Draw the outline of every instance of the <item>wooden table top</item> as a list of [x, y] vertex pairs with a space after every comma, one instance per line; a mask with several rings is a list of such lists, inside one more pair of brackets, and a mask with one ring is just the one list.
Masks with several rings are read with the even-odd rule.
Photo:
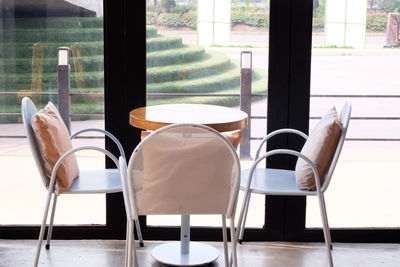
[[130, 124], [133, 126], [141, 129], [153, 131], [173, 123], [194, 123], [206, 125], [220, 132], [239, 130], [245, 128], [247, 125], [248, 117], [245, 112], [235, 109], [221, 106], [198, 104], [165, 104], [163, 105], [159, 105], [143, 107], [135, 109], [130, 112]]

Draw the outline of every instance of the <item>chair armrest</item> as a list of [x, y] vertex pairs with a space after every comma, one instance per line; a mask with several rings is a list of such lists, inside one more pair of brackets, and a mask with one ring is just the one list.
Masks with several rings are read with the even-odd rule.
[[114, 141], [118, 148], [120, 152], [120, 154], [126, 161], [126, 157], [123, 148], [121, 144], [115, 136], [109, 132], [105, 130], [96, 128], [87, 128], [89, 129], [84, 129], [77, 132], [72, 135], [71, 136], [70, 138], [71, 140], [75, 138], [79, 135], [85, 132], [90, 132], [88, 131], [95, 132], [99, 132], [104, 134]]
[[303, 154], [294, 150], [286, 149], [277, 149], [268, 152], [264, 154], [253, 162], [249, 172], [248, 179], [246, 187], [246, 190], [249, 190], [253, 173], [257, 166], [262, 160], [274, 155], [281, 154], [293, 155], [298, 157], [304, 160], [312, 169], [314, 175], [316, 186], [316, 187], [318, 194], [320, 193], [321, 189], [319, 176], [316, 165], [306, 156]]
[[64, 153], [59, 159], [56, 163], [54, 167], [51, 175], [50, 182], [48, 188], [48, 190], [54, 191], [55, 180], [58, 169], [64, 159], [71, 154], [78, 151], [85, 150], [91, 150], [98, 151], [106, 155], [107, 156], [114, 162], [118, 169], [120, 169], [118, 160], [117, 159], [112, 153], [104, 149], [98, 147], [92, 146], [84, 146], [80, 147], [74, 148]]
[[258, 159], [262, 147], [264, 143], [272, 137], [277, 135], [285, 133], [289, 133], [296, 134], [302, 137], [306, 140], [308, 139], [308, 136], [304, 133], [296, 129], [286, 128], [282, 128], [284, 129], [279, 129], [272, 132], [267, 135], [262, 141], [259, 146], [257, 150], [255, 159]]

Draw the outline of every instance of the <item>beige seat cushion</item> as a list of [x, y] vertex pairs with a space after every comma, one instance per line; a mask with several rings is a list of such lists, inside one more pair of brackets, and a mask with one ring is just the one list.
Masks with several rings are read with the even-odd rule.
[[[66, 152], [72, 148], [72, 145], [68, 131], [56, 107], [50, 102], [49, 102], [44, 109], [39, 111], [32, 117], [31, 122], [35, 137], [38, 146], [45, 170], [46, 175], [50, 177], [54, 166], [60, 157]], [[75, 155], [71, 154], [62, 162], [57, 172], [55, 190], [56, 194], [58, 195], [68, 190], [74, 179], [79, 176], [79, 170], [77, 161]]]
[[[321, 184], [322, 185], [337, 147], [341, 132], [341, 125], [335, 108], [332, 108], [327, 114], [322, 117], [313, 130], [303, 147], [301, 153], [308, 157], [316, 165]], [[311, 167], [303, 160], [299, 158], [297, 161], [295, 171], [297, 185], [299, 189], [308, 190], [315, 190], [316, 187], [314, 175]]]

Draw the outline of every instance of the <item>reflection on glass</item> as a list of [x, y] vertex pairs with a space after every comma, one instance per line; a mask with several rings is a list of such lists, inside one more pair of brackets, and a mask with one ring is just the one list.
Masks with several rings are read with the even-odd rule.
[[[78, 97], [71, 97], [72, 131], [82, 128], [83, 124], [89, 124], [104, 126], [103, 121], [92, 121], [103, 117], [103, 85], [104, 81], [103, 48], [103, 0], [85, 1], [70, 0], [65, 1], [58, 0], [54, 1], [0, 1], [0, 167], [4, 174], [0, 179], [2, 186], [0, 190], [0, 209], [7, 215], [0, 218], [0, 224], [26, 224], [39, 223], [43, 207], [45, 193], [25, 139], [19, 138], [26, 135], [21, 123], [20, 108], [21, 101], [24, 96], [29, 96], [40, 109], [50, 101], [57, 105], [57, 66], [59, 62], [57, 47], [69, 47], [71, 51], [69, 62], [71, 66], [71, 94], [84, 93]], [[105, 223], [105, 213], [104, 196], [89, 196], [81, 198], [67, 199], [59, 202], [61, 206], [66, 205], [57, 212], [56, 223]], [[103, 165], [103, 156], [83, 155], [82, 164], [83, 168], [95, 163]], [[83, 207], [82, 213], [75, 213], [73, 217], [67, 214], [79, 201]], [[19, 194], [8, 194], [9, 188], [18, 188]], [[92, 97], [86, 93], [98, 93], [99, 97]], [[102, 145], [103, 139], [92, 140]], [[60, 64], [65, 64], [65, 56]], [[24, 166], [23, 170], [18, 166]]]

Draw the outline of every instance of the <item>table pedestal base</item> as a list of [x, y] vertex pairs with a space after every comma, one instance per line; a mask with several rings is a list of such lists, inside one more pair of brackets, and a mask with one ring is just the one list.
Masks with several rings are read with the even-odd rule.
[[219, 255], [217, 249], [209, 245], [201, 243], [195, 242], [190, 242], [189, 246], [190, 246], [188, 255], [181, 253], [181, 242], [173, 242], [156, 246], [152, 251], [152, 256], [158, 261], [164, 264], [175, 266], [195, 266], [210, 263], [217, 259]]

